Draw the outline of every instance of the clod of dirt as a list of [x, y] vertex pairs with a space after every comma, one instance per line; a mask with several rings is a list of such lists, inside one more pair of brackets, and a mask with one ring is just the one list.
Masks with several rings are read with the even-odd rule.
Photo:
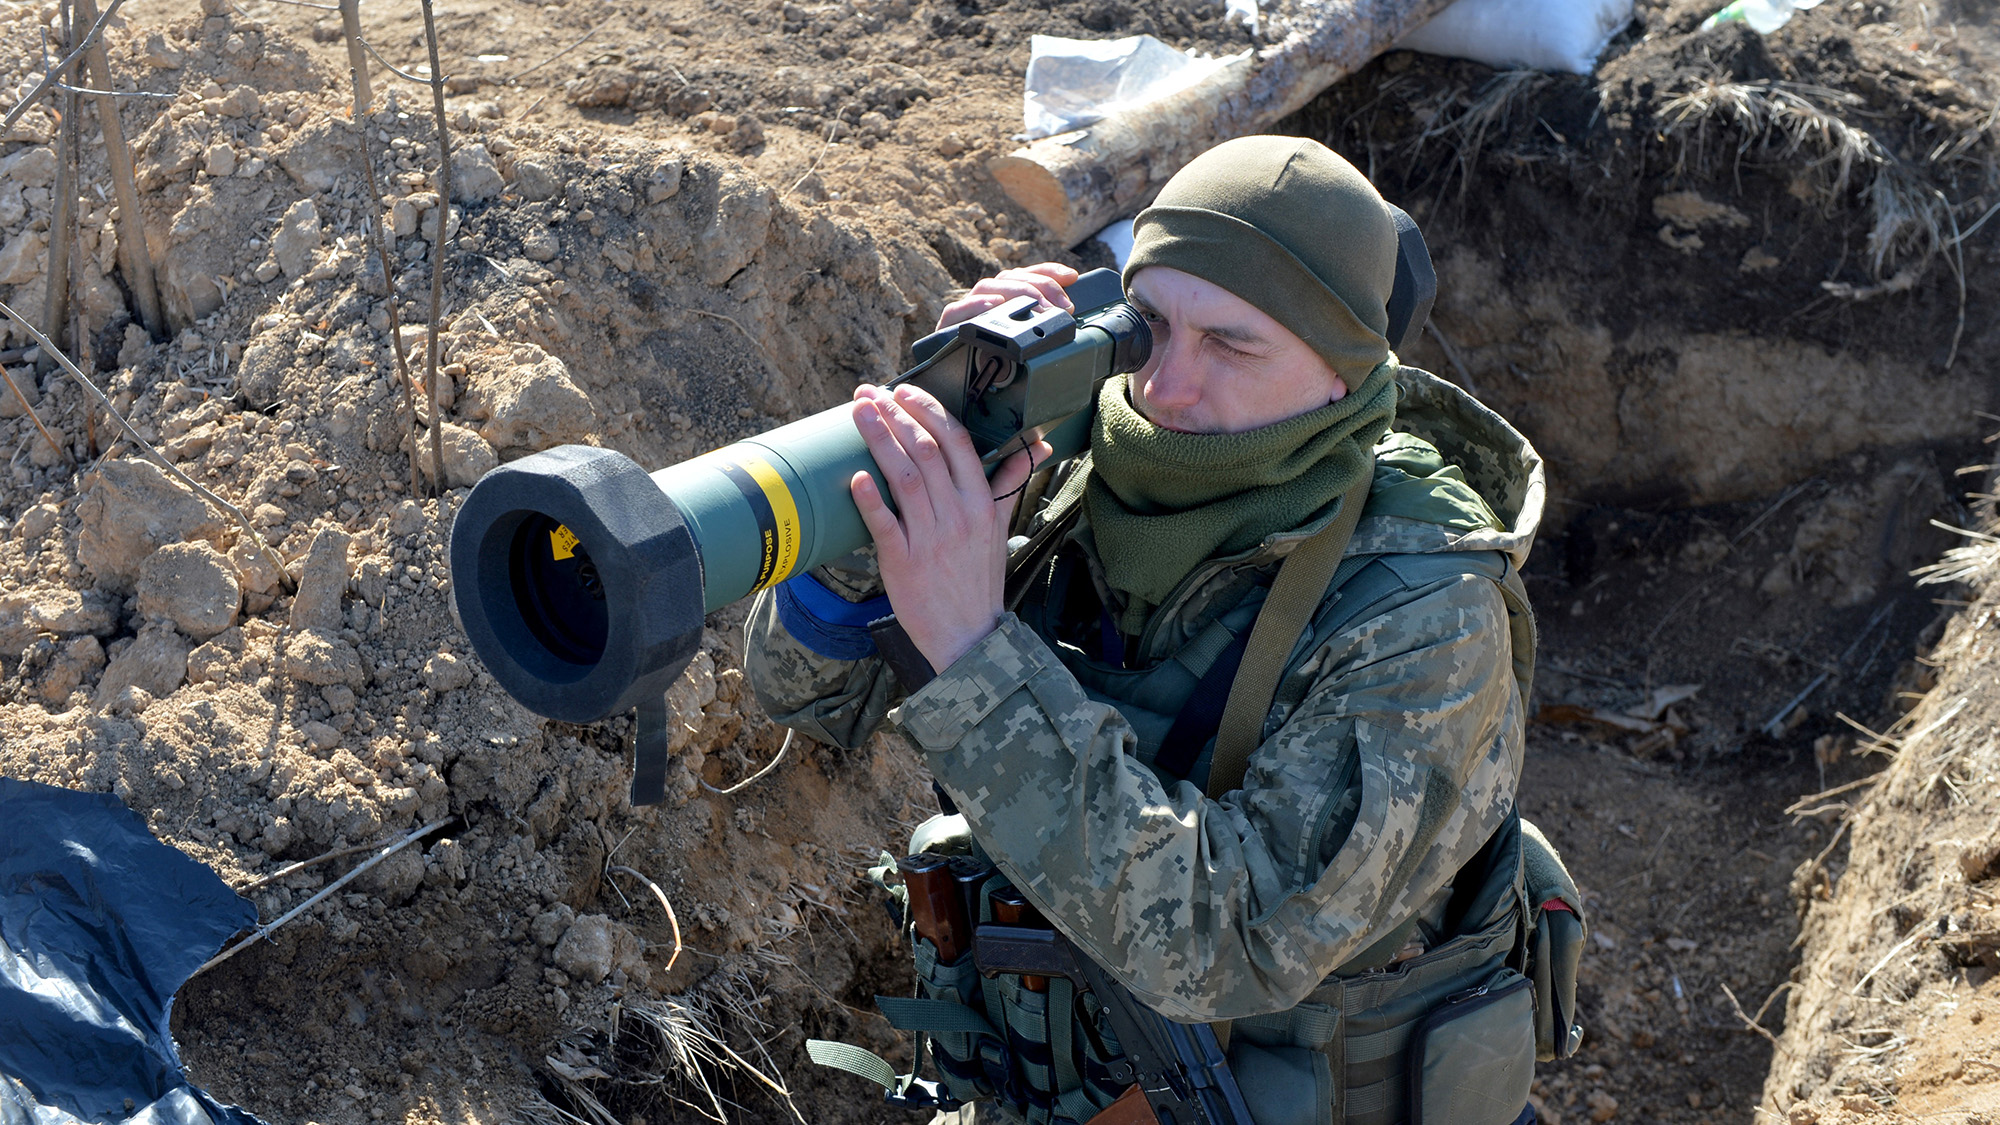
[[455, 150], [452, 155], [452, 194], [455, 202], [471, 204], [483, 203], [500, 195], [505, 188], [505, 183], [485, 144], [471, 144]]
[[299, 277], [306, 273], [322, 243], [323, 232], [317, 208], [309, 197], [297, 201], [287, 210], [271, 242], [272, 256], [281, 271], [288, 277]]
[[305, 683], [321, 686], [343, 684], [357, 690], [367, 684], [367, 674], [359, 654], [353, 645], [326, 630], [310, 629], [290, 635], [284, 644], [281, 665], [286, 674]]
[[122, 695], [130, 689], [139, 689], [153, 699], [169, 695], [187, 678], [190, 645], [170, 626], [161, 624], [147, 627], [127, 646], [113, 657], [98, 686], [96, 700], [98, 705], [117, 708]]
[[101, 638], [116, 632], [118, 615], [115, 606], [97, 591], [79, 591], [47, 586], [37, 586], [0, 597], [0, 652], [17, 653], [43, 633], [64, 636], [91, 634]]
[[508, 349], [491, 348], [466, 357], [470, 383], [461, 406], [461, 414], [478, 422], [478, 433], [502, 459], [509, 460], [556, 445], [581, 442], [599, 429], [599, 419], [588, 394], [575, 383], [563, 361], [532, 344], [520, 344]]
[[461, 689], [469, 685], [474, 677], [473, 669], [467, 661], [451, 653], [435, 653], [427, 660], [421, 672], [422, 679], [431, 690], [441, 693]]
[[30, 694], [52, 704], [62, 705], [72, 693], [105, 665], [106, 659], [102, 646], [96, 637], [87, 634], [64, 642], [44, 635], [23, 652], [12, 683]]
[[213, 538], [224, 527], [202, 500], [185, 490], [149, 461], [113, 460], [101, 466], [99, 479], [77, 506], [82, 528], [78, 546], [78, 561], [95, 575], [101, 587], [117, 594], [130, 594], [144, 560], [162, 546], [195, 538]]
[[554, 947], [553, 959], [558, 968], [578, 980], [593, 985], [603, 980], [615, 970], [622, 970], [629, 977], [644, 969], [639, 941], [629, 928], [600, 914], [585, 914], [574, 920]]
[[[441, 425], [439, 436], [447, 488], [460, 488], [472, 486], [486, 473], [498, 465], [499, 459], [490, 443], [472, 430], [448, 422]], [[434, 465], [429, 435], [421, 435], [417, 438], [419, 467], [427, 483], [434, 478]]]
[[324, 528], [316, 535], [301, 573], [297, 591], [291, 609], [290, 622], [295, 631], [317, 630], [335, 634], [343, 626], [342, 599], [348, 584], [348, 556], [350, 536], [335, 528]]
[[235, 624], [243, 595], [236, 571], [225, 556], [205, 542], [168, 544], [147, 558], [140, 568], [137, 587], [138, 609], [150, 619], [169, 622], [192, 639], [205, 640]]

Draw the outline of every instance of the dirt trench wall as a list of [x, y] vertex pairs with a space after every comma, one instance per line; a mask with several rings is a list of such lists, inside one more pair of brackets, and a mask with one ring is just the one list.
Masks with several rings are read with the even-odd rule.
[[[1973, 411], [1991, 402], [1993, 383], [1979, 358], [1961, 358], [1948, 372], [1926, 357], [1832, 347], [1814, 340], [1737, 329], [1691, 330], [1675, 312], [1616, 328], [1603, 317], [1600, 295], [1547, 273], [1512, 279], [1504, 261], [1449, 241], [1440, 258], [1436, 321], [1482, 399], [1522, 428], [1550, 461], [1557, 496], [1579, 501], [1700, 506], [1766, 497], [1849, 456], [1908, 451], [1976, 440], [1981, 422]], [[1433, 336], [1411, 356], [1414, 362], [1456, 376], [1460, 371]]]
[[1701, 34], [1699, 4], [1646, 2], [1589, 79], [1506, 70], [1397, 52], [1378, 60], [1280, 126], [1322, 140], [1352, 159], [1424, 226], [1440, 276], [1433, 328], [1406, 359], [1463, 382], [1524, 429], [1550, 461], [1554, 496], [1585, 503], [1692, 506], [1761, 498], [1858, 454], [1893, 456], [1920, 448], [1971, 445], [1997, 398], [1990, 372], [2000, 345], [1991, 238], [1952, 243], [1948, 217], [1921, 208], [1948, 198], [1969, 225], [1998, 185], [1984, 78], [1858, 10], [1826, 11], [1761, 37], [1739, 23]]
[[1794, 874], [1793, 889], [1804, 912], [1800, 966], [1793, 975], [1763, 1104], [1795, 1125], [1873, 1120], [1981, 1123], [2000, 1111], [2000, 891], [2000, 795], [1993, 783], [2000, 770], [2000, 701], [1993, 696], [2000, 672], [2000, 546], [1983, 539], [1958, 550], [1958, 561], [1971, 579], [1971, 600], [1953, 619], [1929, 657], [1938, 673], [1924, 701], [1875, 746], [1892, 761], [1863, 784], [1801, 805], [1847, 834]]

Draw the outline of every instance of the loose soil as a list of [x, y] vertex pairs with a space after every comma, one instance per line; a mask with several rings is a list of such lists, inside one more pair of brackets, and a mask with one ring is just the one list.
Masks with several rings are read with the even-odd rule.
[[[437, 201], [428, 92], [372, 66], [378, 108], [356, 126], [336, 18], [304, 7], [132, 0], [108, 43], [122, 99], [174, 332], [154, 342], [125, 313], [103, 153], [85, 143], [79, 269], [85, 365], [180, 468], [244, 509], [286, 570], [280, 577], [243, 530], [146, 465], [56, 372], [10, 367], [64, 451], [45, 443], [15, 401], [0, 402], [0, 513], [1, 772], [121, 795], [165, 838], [244, 887], [292, 861], [446, 822], [389, 863], [182, 991], [174, 1023], [194, 1080], [272, 1121], [893, 1121], [861, 1082], [807, 1065], [804, 1037], [838, 1037], [907, 1059], [869, 997], [909, 987], [890, 924], [862, 870], [933, 808], [922, 766], [892, 740], [849, 755], [796, 738], [776, 771], [732, 795], [783, 743], [741, 682], [741, 607], [711, 615], [701, 654], [671, 697], [677, 733], [668, 804], [635, 811], [625, 799], [628, 723], [547, 724], [497, 690], [453, 621], [445, 553], [451, 515], [484, 468], [560, 442], [595, 442], [660, 465], [839, 401], [856, 382], [887, 377], [957, 285], [1025, 261], [1109, 264], [1102, 244], [1058, 247], [999, 193], [983, 164], [1013, 147], [1028, 36], [1148, 33], [1217, 54], [1252, 44], [1216, 3], [848, 0], [845, 4], [454, 5], [438, 10], [456, 161], [440, 340], [448, 489], [413, 481], [388, 313], [394, 308], [421, 374]], [[1392, 52], [1279, 126], [1333, 144], [1424, 223], [1441, 275], [1435, 330], [1408, 359], [1458, 380], [1520, 423], [1551, 461], [1552, 521], [1528, 575], [1544, 635], [1523, 807], [1564, 850], [1592, 908], [1579, 1057], [1543, 1067], [1535, 1096], [1549, 1121], [1750, 1121], [1759, 1102], [1836, 1119], [1890, 1105], [1967, 1122], [1991, 1073], [1949, 1045], [1977, 1031], [1990, 959], [1978, 887], [1948, 884], [1961, 844], [1904, 852], [1927, 832], [1980, 841], [1994, 800], [1974, 744], [1991, 723], [1990, 596], [1956, 615], [1907, 574], [1959, 541], [1931, 521], [1959, 524], [2000, 355], [1991, 230], [1943, 246], [1993, 205], [1992, 41], [1978, 3], [1822, 6], [1765, 40], [1737, 28], [1698, 34], [1699, 4], [1646, 2], [1594, 78], [1547, 77]], [[39, 312], [55, 171], [51, 115], [35, 110], [0, 141], [0, 300]], [[1960, 699], [1946, 773], [1844, 830], [1841, 809], [1787, 815], [1797, 798], [1865, 777], [1881, 759], [1842, 717], [1909, 738]], [[1870, 987], [1895, 990], [1898, 1015], [1766, 999], [1788, 981], [1852, 980], [1894, 949]], [[42, 9], [0, 8], [0, 77], [17, 93], [36, 75]], [[425, 61], [417, 8], [362, 12], [375, 49], [406, 71]], [[345, 858], [250, 891], [270, 920], [355, 862]], [[388, 198], [378, 215], [359, 174], [364, 140]], [[386, 277], [367, 238], [376, 226], [391, 240]], [[1797, 904], [1815, 902], [1801, 965]]]

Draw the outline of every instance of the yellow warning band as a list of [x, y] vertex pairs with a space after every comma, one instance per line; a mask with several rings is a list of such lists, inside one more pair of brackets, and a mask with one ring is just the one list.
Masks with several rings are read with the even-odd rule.
[[748, 457], [739, 462], [725, 463], [718, 466], [744, 496], [757, 520], [761, 542], [760, 565], [750, 592], [760, 591], [789, 577], [797, 564], [802, 547], [802, 530], [796, 503], [787, 485], [775, 468], [761, 458]]

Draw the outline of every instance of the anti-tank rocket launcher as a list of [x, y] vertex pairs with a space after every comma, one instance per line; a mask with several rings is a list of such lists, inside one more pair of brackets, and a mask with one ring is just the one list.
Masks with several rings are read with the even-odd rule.
[[[501, 686], [528, 708], [551, 719], [585, 724], [636, 708], [638, 723], [633, 802], [654, 803], [662, 798], [669, 731], [664, 695], [698, 649], [705, 614], [851, 552], [871, 541], [848, 489], [855, 471], [880, 475], [846, 403], [652, 473], [616, 451], [581, 445], [556, 447], [502, 466], [480, 479], [455, 519], [451, 548], [454, 599], [471, 645]], [[989, 471], [1009, 455], [1044, 438], [1060, 459], [1086, 448], [1097, 391], [1107, 377], [1140, 369], [1150, 356], [1151, 334], [1111, 270], [1096, 270], [1068, 289], [1075, 315], [1021, 298], [916, 342], [916, 365], [897, 379], [930, 392], [964, 424]], [[1405, 348], [1422, 332], [1437, 285], [1429, 256], [1414, 222], [1393, 207], [1400, 237], [1396, 284], [1389, 308], [1391, 346]]]
[[[855, 471], [880, 475], [844, 404], [655, 472], [612, 450], [577, 445], [554, 448], [505, 465], [481, 478], [456, 517], [451, 546], [454, 597], [472, 646], [504, 689], [530, 709], [550, 718], [582, 724], [637, 707], [640, 731], [634, 803], [660, 799], [667, 736], [664, 694], [698, 649], [704, 614], [865, 546], [871, 539], [848, 490]], [[1014, 452], [1046, 437], [1062, 457], [1082, 450], [1098, 388], [1107, 377], [1141, 368], [1150, 354], [1151, 331], [1123, 297], [1116, 273], [1099, 269], [1068, 288], [1075, 315], [1021, 297], [916, 343], [917, 364], [894, 382], [920, 385], [964, 423], [989, 470]]]

